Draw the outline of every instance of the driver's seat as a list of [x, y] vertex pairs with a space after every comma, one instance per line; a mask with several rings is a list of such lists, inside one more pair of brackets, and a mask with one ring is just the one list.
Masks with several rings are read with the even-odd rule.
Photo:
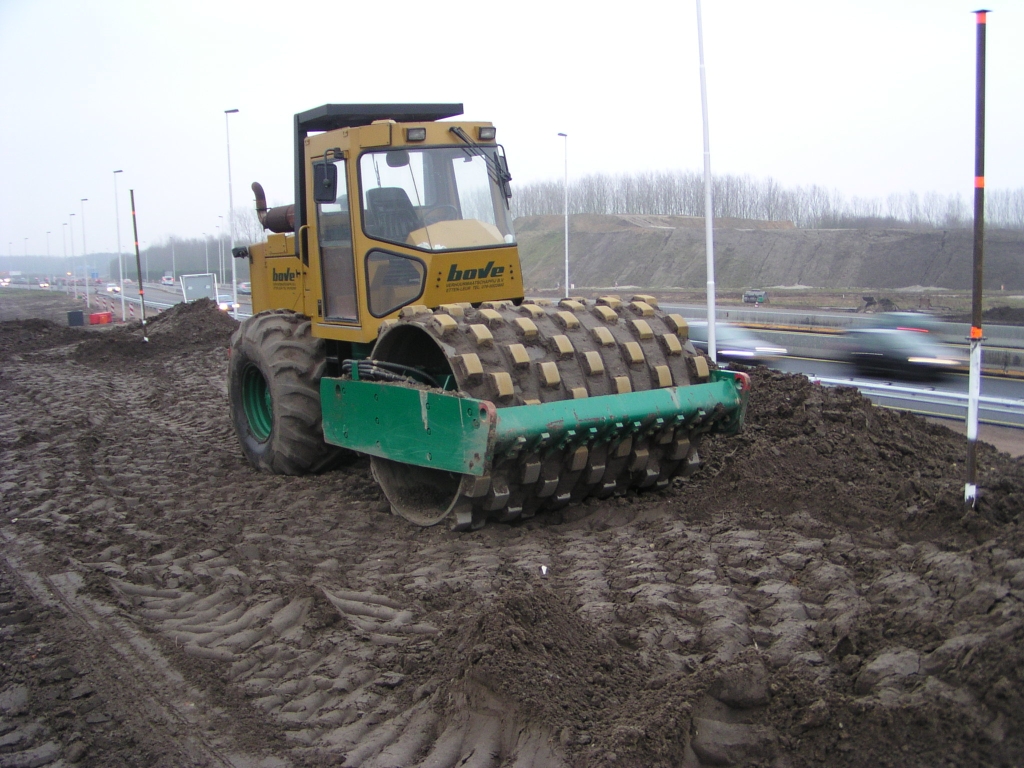
[[380, 187], [366, 190], [367, 210], [371, 215], [366, 222], [366, 233], [372, 237], [403, 243], [406, 242], [410, 233], [423, 226], [405, 190], [399, 187]]

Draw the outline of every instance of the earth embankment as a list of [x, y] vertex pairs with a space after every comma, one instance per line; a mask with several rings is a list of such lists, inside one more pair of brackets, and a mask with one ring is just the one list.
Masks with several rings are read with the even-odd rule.
[[[972, 230], [848, 229], [797, 229], [788, 223], [726, 219], [715, 222], [715, 280], [719, 290], [739, 290], [750, 287], [803, 286], [826, 289], [860, 288], [893, 289], [917, 286], [964, 290], [971, 288], [973, 240]], [[570, 247], [571, 279], [577, 288], [632, 286], [648, 289], [704, 289], [706, 282], [704, 221], [699, 218], [660, 216], [570, 215]], [[559, 216], [520, 217], [516, 222], [527, 289], [553, 287], [564, 274], [564, 218]], [[1007, 230], [990, 230], [986, 233], [985, 284], [986, 289], [1024, 290], [1024, 233]]]

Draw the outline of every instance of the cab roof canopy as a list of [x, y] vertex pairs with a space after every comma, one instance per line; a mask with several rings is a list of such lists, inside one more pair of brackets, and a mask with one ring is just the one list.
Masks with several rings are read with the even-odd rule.
[[446, 104], [328, 104], [296, 114], [294, 120], [295, 202], [295, 231], [298, 236], [306, 222], [304, 141], [310, 132], [324, 132], [343, 128], [369, 125], [375, 121], [391, 119], [397, 122], [430, 122], [464, 114], [463, 103]]
[[449, 104], [328, 104], [296, 114], [296, 128], [305, 133], [329, 131], [341, 128], [363, 126], [368, 125], [377, 120], [393, 119], [397, 122], [423, 122], [440, 120], [464, 114], [463, 104], [459, 103]]

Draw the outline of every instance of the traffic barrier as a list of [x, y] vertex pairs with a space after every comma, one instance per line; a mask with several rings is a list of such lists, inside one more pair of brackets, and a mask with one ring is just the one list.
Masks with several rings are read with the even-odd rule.
[[129, 315], [129, 319], [134, 320], [135, 316], [135, 306], [134, 304], [130, 304], [128, 308]]
[[90, 325], [108, 324], [112, 322], [112, 312], [97, 312], [89, 315], [89, 321]]

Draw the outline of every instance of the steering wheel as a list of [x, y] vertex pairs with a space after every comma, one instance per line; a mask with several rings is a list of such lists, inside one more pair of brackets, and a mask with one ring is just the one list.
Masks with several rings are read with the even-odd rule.
[[460, 218], [458, 210], [454, 205], [438, 205], [432, 207], [421, 215], [425, 226], [448, 220], [456, 220]]

